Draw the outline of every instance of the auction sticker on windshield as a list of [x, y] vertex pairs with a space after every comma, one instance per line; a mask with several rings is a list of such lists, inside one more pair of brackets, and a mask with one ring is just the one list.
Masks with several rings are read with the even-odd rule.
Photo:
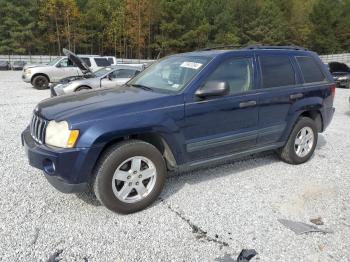
[[197, 69], [196, 70], [200, 68], [203, 64], [194, 62], [184, 62], [179, 66], [182, 67], [193, 69]]

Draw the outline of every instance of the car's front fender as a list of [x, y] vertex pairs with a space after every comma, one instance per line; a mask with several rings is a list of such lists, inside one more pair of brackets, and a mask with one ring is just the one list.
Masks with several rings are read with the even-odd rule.
[[184, 106], [180, 104], [180, 105], [137, 113], [120, 116], [105, 118], [92, 122], [81, 123], [78, 127], [82, 132], [76, 147], [94, 147], [103, 148], [112, 142], [134, 136], [146, 134], [156, 134], [162, 137], [168, 145], [178, 163], [183, 163], [185, 154], [184, 147], [185, 142], [181, 130], [184, 123]]

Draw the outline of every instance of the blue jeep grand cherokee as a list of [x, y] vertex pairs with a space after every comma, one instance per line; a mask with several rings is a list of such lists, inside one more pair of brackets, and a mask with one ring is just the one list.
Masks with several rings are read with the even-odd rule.
[[168, 170], [187, 168], [268, 150], [276, 150], [283, 161], [293, 164], [302, 164], [311, 157], [317, 144], [318, 133], [323, 132], [330, 122], [334, 113], [333, 103], [335, 92], [335, 85], [331, 76], [315, 53], [296, 47], [274, 47], [255, 46], [234, 50], [209, 50], [173, 55], [160, 60], [120, 88], [101, 89], [45, 100], [38, 104], [29, 127], [21, 135], [31, 165], [44, 171], [46, 178], [54, 187], [63, 192], [80, 192], [91, 188], [101, 203], [111, 210], [121, 213], [129, 213], [141, 210], [151, 204], [161, 192]]

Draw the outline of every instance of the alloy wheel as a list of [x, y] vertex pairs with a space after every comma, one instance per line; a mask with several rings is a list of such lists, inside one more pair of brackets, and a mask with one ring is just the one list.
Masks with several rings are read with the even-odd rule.
[[140, 156], [136, 156], [128, 159], [118, 166], [113, 176], [112, 181], [112, 189], [115, 196], [121, 201], [127, 203], [133, 203], [138, 202], [147, 197], [153, 189], [155, 185], [157, 173], [154, 163], [150, 159]]
[[298, 133], [295, 139], [294, 146], [295, 153], [300, 157], [304, 157], [307, 155], [308, 155], [312, 148], [314, 143], [314, 135], [313, 130], [309, 127], [303, 127]]

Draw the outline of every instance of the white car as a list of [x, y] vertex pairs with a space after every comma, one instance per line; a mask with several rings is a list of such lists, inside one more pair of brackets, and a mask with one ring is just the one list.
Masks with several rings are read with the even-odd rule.
[[[39, 89], [45, 89], [49, 87], [49, 83], [58, 83], [61, 79], [74, 76], [81, 76], [98, 70], [99, 69], [110, 65], [110, 62], [106, 58], [97, 56], [78, 56], [84, 63], [88, 67], [84, 67], [83, 71], [79, 66], [66, 56], [64, 57], [58, 57], [49, 63], [45, 65], [28, 65], [23, 68], [22, 77], [23, 81], [32, 84], [34, 88]], [[64, 49], [64, 53], [67, 55], [69, 50]]]
[[69, 80], [71, 79], [67, 79], [67, 81], [62, 80], [59, 84], [50, 86], [51, 92], [51, 96], [57, 96], [85, 90], [100, 88], [119, 87], [127, 82], [141, 71], [143, 70], [143, 65], [135, 66], [116, 65], [118, 66], [105, 67], [84, 78]]

